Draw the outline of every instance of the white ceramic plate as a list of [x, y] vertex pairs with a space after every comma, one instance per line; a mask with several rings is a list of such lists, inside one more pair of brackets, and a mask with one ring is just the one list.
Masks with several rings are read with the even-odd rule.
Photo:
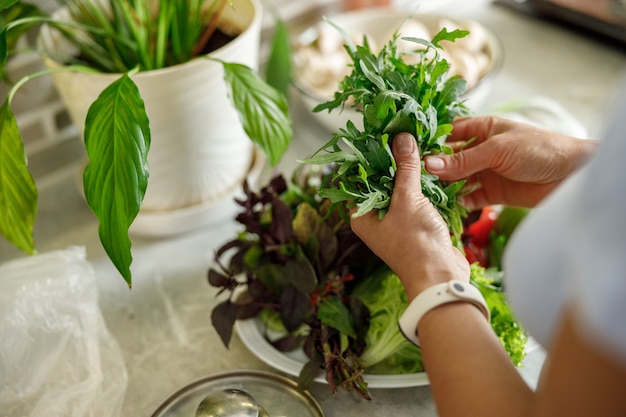
[[[299, 350], [293, 352], [285, 353], [279, 351], [272, 346], [265, 338], [263, 325], [261, 320], [257, 318], [245, 320], [238, 320], [235, 325], [235, 328], [239, 337], [247, 348], [262, 361], [276, 369], [295, 377], [299, 375], [301, 369], [307, 360], [303, 352]], [[428, 385], [429, 382], [425, 373], [416, 373], [412, 374], [382, 375], [365, 375], [365, 380], [368, 384], [368, 388], [398, 388]], [[316, 382], [327, 383], [322, 372], [316, 379]], [[269, 336], [272, 337], [271, 331]]]
[[[306, 356], [301, 349], [287, 353], [278, 351], [265, 338], [266, 332], [271, 339], [281, 335], [265, 329], [261, 319], [254, 318], [246, 320], [238, 320], [235, 325], [235, 329], [239, 337], [247, 348], [259, 359], [270, 366], [291, 376], [297, 377], [307, 360]], [[426, 373], [384, 375], [365, 374], [365, 380], [370, 388], [379, 388], [383, 389], [411, 387], [428, 385], [429, 383]], [[526, 347], [527, 355], [539, 349], [540, 345], [533, 339], [529, 337]], [[325, 377], [321, 371], [315, 382], [326, 383]], [[523, 374], [524, 367], [518, 370]]]

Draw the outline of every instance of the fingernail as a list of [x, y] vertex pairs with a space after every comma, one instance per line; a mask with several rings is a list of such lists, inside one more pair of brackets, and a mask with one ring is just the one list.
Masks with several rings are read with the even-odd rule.
[[443, 159], [439, 157], [435, 156], [429, 156], [424, 159], [426, 169], [430, 171], [439, 171], [443, 169], [445, 165]]
[[412, 153], [415, 148], [415, 139], [409, 134], [398, 134], [394, 139], [393, 145], [395, 153], [399, 155], [408, 155]]

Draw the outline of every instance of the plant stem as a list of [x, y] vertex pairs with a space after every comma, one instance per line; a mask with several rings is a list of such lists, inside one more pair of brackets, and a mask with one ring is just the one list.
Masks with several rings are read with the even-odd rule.
[[200, 55], [206, 46], [216, 29], [222, 12], [225, 6], [226, 6], [227, 0], [220, 0], [219, 4], [216, 10], [212, 15], [211, 20], [202, 34], [199, 41], [194, 48], [192, 56]]
[[48, 75], [59, 72], [71, 71], [85, 73], [97, 73], [101, 72], [90, 67], [82, 65], [72, 65], [70, 66], [62, 66], [44, 70], [37, 72], [33, 73], [23, 77], [16, 82], [11, 89], [7, 97], [7, 102], [9, 106], [15, 94], [19, 88], [27, 82], [33, 79], [43, 76]]

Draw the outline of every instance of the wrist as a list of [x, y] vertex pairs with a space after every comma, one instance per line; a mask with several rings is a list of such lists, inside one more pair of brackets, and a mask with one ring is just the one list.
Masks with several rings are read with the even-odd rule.
[[412, 300], [404, 313], [403, 313], [398, 322], [400, 330], [407, 340], [419, 347], [418, 328], [420, 322], [424, 316], [432, 310], [444, 305], [452, 303], [468, 303], [478, 308], [489, 323], [490, 317], [489, 309], [480, 291], [470, 283], [460, 281], [452, 280], [447, 282], [437, 284], [421, 292], [416, 298]]
[[453, 280], [465, 282], [469, 282], [470, 276], [470, 269], [469, 264], [465, 258], [458, 250], [454, 249], [459, 255], [451, 257], [439, 254], [434, 254], [426, 259], [440, 259], [447, 262], [433, 262], [429, 261], [401, 271], [398, 271], [398, 275], [403, 285], [409, 301], [412, 300], [425, 290], [435, 285], [447, 282]]

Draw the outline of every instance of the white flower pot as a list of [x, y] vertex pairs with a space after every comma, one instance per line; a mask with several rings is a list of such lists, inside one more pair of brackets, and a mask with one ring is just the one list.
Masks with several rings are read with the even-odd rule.
[[[250, 169], [254, 152], [252, 143], [243, 130], [238, 115], [229, 99], [221, 63], [203, 59], [196, 59], [186, 63], [158, 70], [141, 72], [132, 77], [142, 94], [150, 122], [152, 140], [148, 158], [149, 170], [149, 183], [140, 213], [161, 213], [202, 205], [229, 196], [233, 189], [243, 181]], [[233, 0], [234, 7], [226, 7], [222, 18], [243, 30], [234, 40], [210, 54], [226, 62], [238, 62], [257, 70], [261, 27], [262, 9], [258, 0]], [[53, 75], [55, 85], [73, 120], [82, 133], [88, 108], [104, 89], [121, 74], [91, 74], [60, 72]], [[61, 36], [43, 27], [40, 40], [44, 48], [51, 51], [66, 47]], [[51, 67], [60, 65], [48, 59], [46, 63]]]

